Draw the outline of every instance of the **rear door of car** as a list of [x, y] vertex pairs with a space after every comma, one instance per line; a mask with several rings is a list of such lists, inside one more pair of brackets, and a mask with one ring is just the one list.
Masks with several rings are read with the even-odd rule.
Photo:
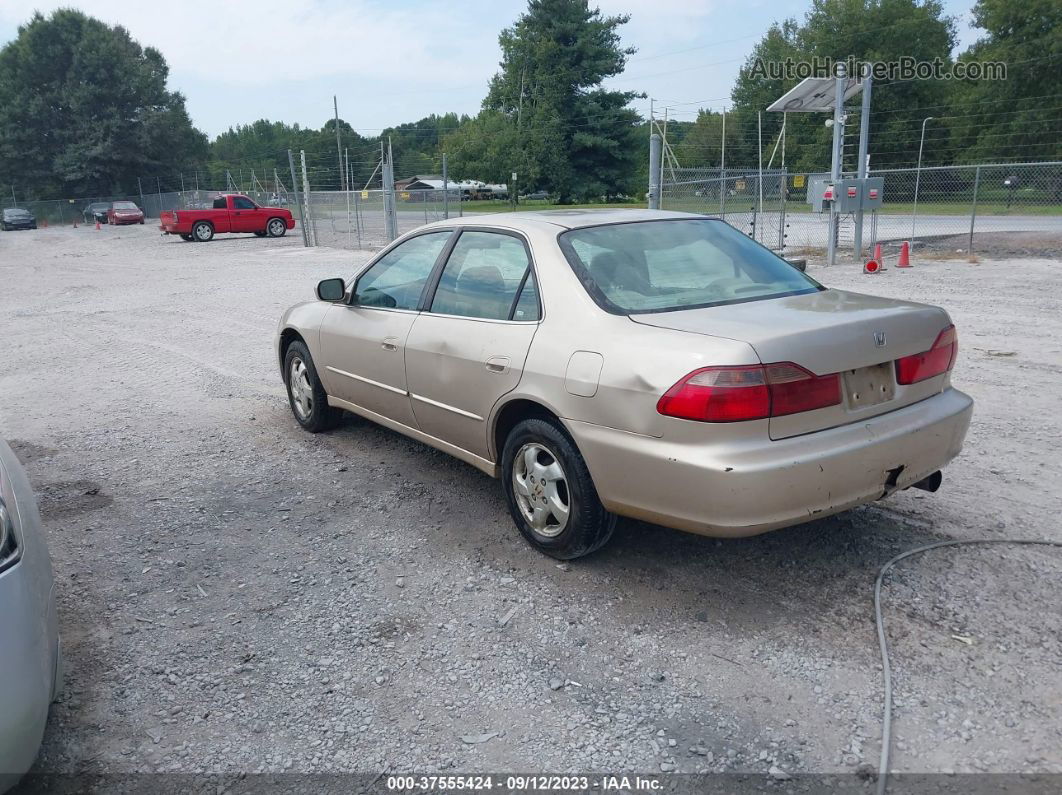
[[420, 315], [416, 319], [406, 341], [406, 382], [414, 414], [422, 431], [485, 458], [490, 458], [487, 417], [499, 399], [518, 385], [526, 357], [541, 318], [541, 306], [529, 247], [521, 235], [497, 229], [466, 228], [461, 231], [444, 266], [436, 274]]

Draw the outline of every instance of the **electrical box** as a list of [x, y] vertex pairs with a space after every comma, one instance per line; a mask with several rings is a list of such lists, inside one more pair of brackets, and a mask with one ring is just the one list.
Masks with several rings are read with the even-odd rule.
[[831, 204], [835, 204], [839, 213], [845, 214], [857, 212], [861, 206], [864, 211], [876, 210], [882, 206], [884, 177], [872, 177], [864, 179], [849, 178], [833, 181], [828, 176], [814, 175], [809, 180], [807, 199], [814, 212], [829, 212]]

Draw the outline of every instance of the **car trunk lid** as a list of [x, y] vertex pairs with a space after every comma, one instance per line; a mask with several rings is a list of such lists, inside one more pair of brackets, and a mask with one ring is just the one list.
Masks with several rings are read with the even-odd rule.
[[896, 384], [894, 360], [929, 349], [950, 320], [941, 308], [830, 289], [819, 292], [695, 309], [631, 315], [631, 320], [643, 324], [748, 342], [763, 363], [792, 362], [817, 375], [841, 373], [842, 404], [769, 419], [770, 438], [779, 439], [850, 423], [906, 406], [939, 392], [947, 381], [945, 374], [908, 386]]

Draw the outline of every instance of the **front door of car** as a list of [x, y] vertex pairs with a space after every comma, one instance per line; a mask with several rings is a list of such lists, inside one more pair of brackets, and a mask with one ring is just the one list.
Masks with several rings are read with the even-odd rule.
[[421, 430], [484, 458], [490, 458], [487, 417], [498, 400], [517, 386], [541, 313], [530, 253], [522, 237], [501, 232], [464, 229], [454, 245], [426, 310], [416, 318], [406, 343], [406, 381], [413, 411]]
[[232, 208], [230, 212], [231, 232], [247, 232], [262, 231], [265, 227], [265, 220], [261, 217], [257, 207], [251, 200], [244, 197], [237, 196], [232, 198]]
[[430, 275], [453, 231], [445, 230], [425, 233], [408, 239], [388, 252], [361, 274], [355, 283], [351, 303], [335, 304], [326, 313], [320, 331], [321, 360], [316, 366], [329, 394], [406, 426], [417, 427], [407, 391], [405, 361], [407, 336], [414, 323]]

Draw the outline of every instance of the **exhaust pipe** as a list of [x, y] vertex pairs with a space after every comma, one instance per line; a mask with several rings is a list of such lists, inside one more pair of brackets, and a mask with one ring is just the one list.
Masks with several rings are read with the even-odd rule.
[[942, 482], [942, 472], [938, 470], [925, 478], [911, 485], [911, 487], [920, 489], [932, 493], [938, 491]]

